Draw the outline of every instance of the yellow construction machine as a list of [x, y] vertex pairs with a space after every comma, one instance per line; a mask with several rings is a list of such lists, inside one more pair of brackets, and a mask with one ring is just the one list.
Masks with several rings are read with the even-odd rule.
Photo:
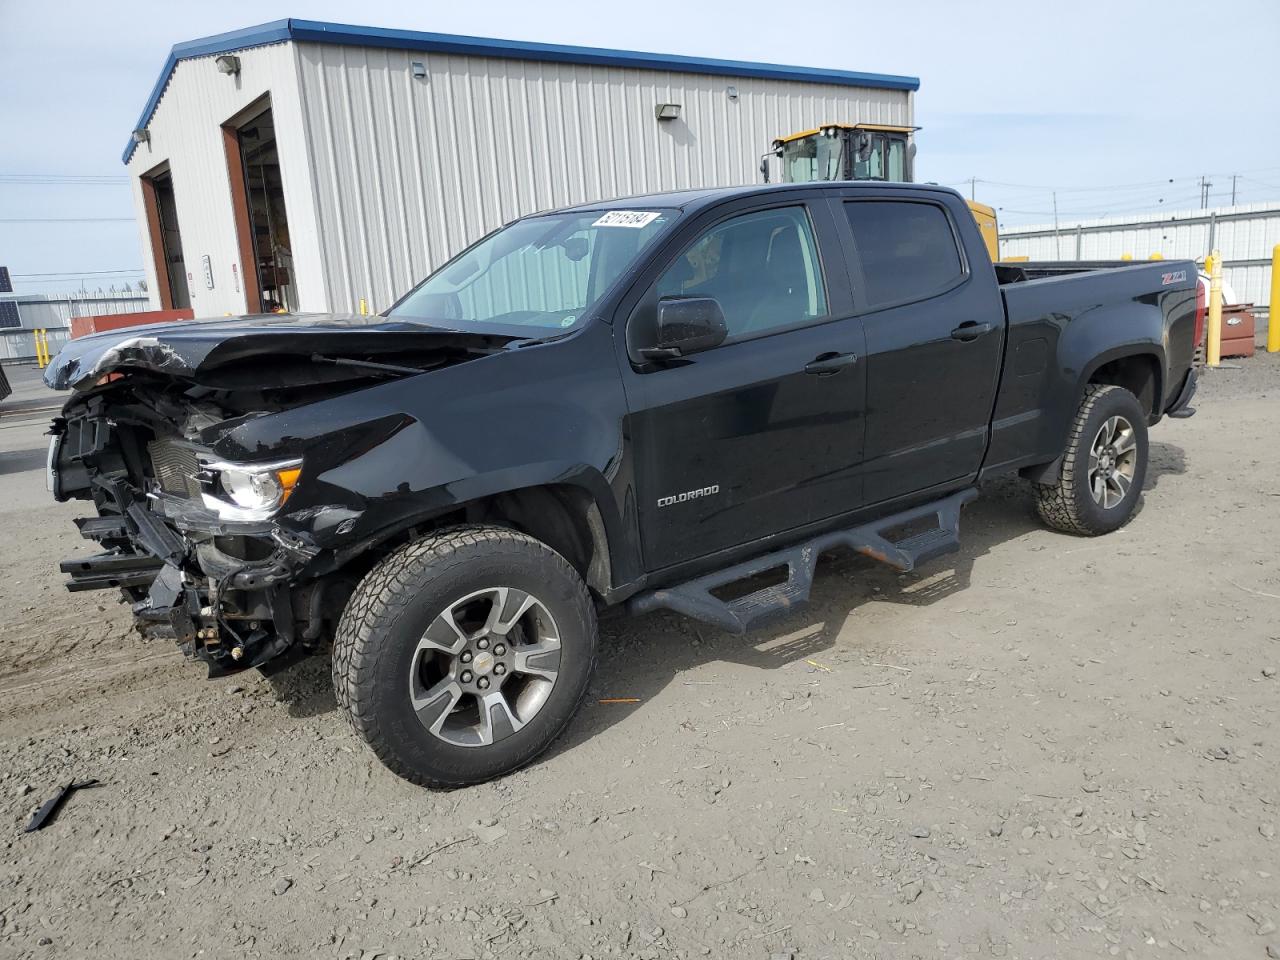
[[[915, 127], [866, 123], [846, 124], [833, 123], [774, 139], [771, 152], [761, 158], [760, 168], [766, 182], [770, 179], [769, 159], [776, 158], [780, 165], [782, 182], [802, 182], [856, 180], [912, 182], [915, 147], [911, 140]], [[999, 260], [998, 233], [995, 212], [992, 207], [970, 200], [968, 204], [993, 261]]]

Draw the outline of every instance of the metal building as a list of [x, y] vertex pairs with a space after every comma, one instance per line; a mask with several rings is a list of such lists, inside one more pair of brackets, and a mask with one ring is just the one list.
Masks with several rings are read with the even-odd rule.
[[432, 268], [495, 227], [528, 212], [610, 196], [756, 181], [759, 159], [777, 135], [835, 121], [912, 125], [916, 78], [337, 25], [290, 19], [174, 46], [123, 155], [133, 180], [152, 308], [192, 307], [198, 317], [272, 309], [337, 312], [385, 308]]
[[1269, 307], [1272, 255], [1274, 247], [1280, 243], [1280, 203], [1259, 203], [1215, 208], [1111, 218], [1048, 225], [1004, 227], [1000, 229], [1000, 249], [1002, 257], [1025, 256], [1033, 260], [1115, 260], [1127, 254], [1140, 261], [1158, 252], [1164, 259], [1191, 259], [1202, 261], [1216, 247], [1222, 256], [1224, 277], [1241, 301]]
[[140, 291], [100, 291], [57, 295], [0, 293], [0, 362], [33, 360], [36, 355], [34, 330], [46, 330], [50, 349], [56, 353], [69, 337], [71, 321], [79, 317], [131, 313], [147, 309], [147, 294]]

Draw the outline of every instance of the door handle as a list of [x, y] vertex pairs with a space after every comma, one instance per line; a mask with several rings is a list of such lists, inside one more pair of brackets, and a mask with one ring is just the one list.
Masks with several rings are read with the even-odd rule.
[[952, 339], [960, 341], [973, 341], [990, 332], [993, 328], [990, 323], [978, 323], [970, 321], [962, 324], [951, 331], [950, 335]]
[[856, 363], [858, 359], [857, 353], [824, 353], [805, 365], [804, 371], [809, 374], [820, 375], [827, 375], [835, 373]]

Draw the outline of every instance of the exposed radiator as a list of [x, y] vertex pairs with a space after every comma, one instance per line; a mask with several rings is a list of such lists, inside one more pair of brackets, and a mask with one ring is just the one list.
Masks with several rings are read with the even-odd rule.
[[196, 498], [200, 495], [200, 485], [195, 477], [200, 468], [195, 451], [188, 445], [178, 442], [162, 440], [149, 443], [148, 448], [154, 475], [162, 492], [178, 496]]

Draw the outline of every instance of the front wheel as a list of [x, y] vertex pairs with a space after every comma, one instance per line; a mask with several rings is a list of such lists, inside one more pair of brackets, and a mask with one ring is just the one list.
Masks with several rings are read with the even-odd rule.
[[1088, 387], [1073, 422], [1064, 456], [1061, 474], [1056, 484], [1036, 484], [1038, 512], [1045, 523], [1063, 531], [1090, 536], [1105, 534], [1122, 526], [1132, 517], [1141, 494], [1148, 462], [1148, 436], [1145, 414], [1137, 398], [1127, 390], [1113, 385], [1092, 384]]
[[390, 770], [413, 782], [430, 787], [455, 787], [481, 782], [517, 769], [541, 754], [567, 725], [585, 695], [596, 657], [596, 619], [593, 603], [579, 575], [563, 557], [534, 538], [506, 528], [470, 526], [444, 530], [399, 549], [371, 571], [356, 589], [339, 624], [334, 643], [333, 678], [337, 697], [355, 729]]

